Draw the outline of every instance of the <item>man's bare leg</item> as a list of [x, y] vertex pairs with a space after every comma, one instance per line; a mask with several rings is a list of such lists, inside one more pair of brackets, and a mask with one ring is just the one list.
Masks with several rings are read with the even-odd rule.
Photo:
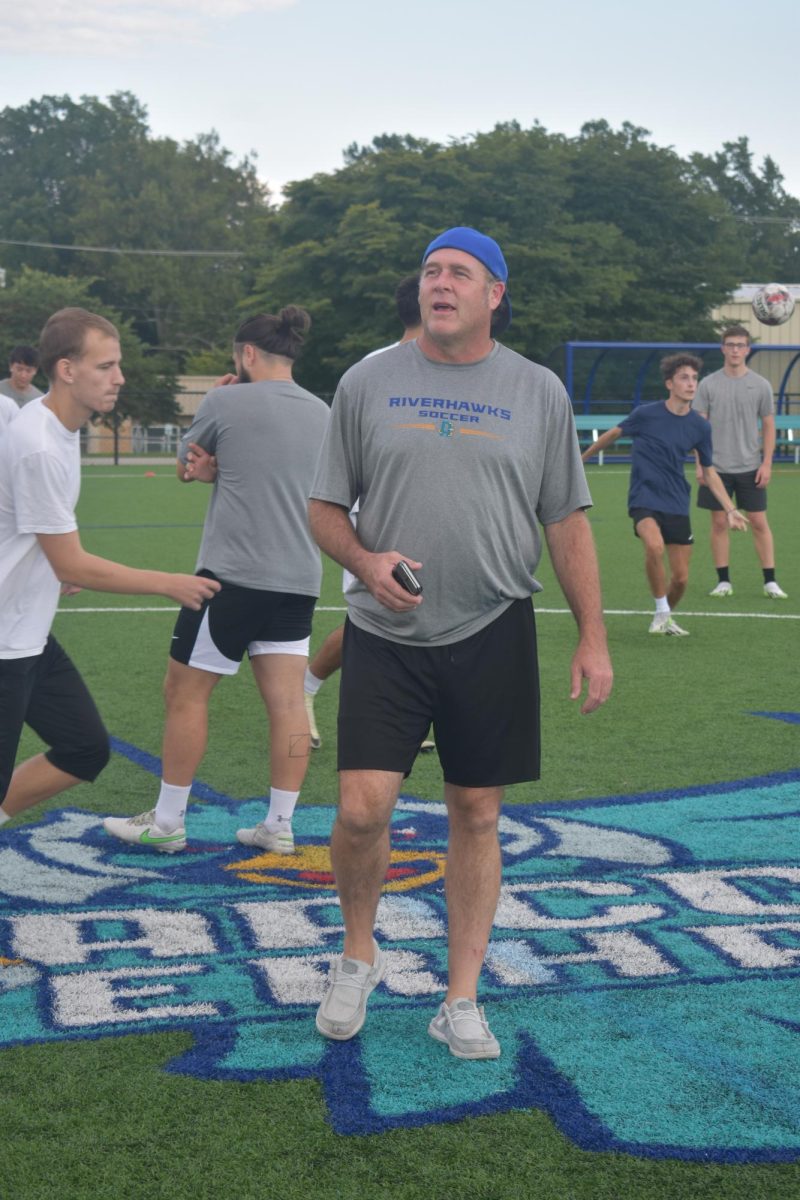
[[14, 770], [5, 799], [0, 807], [7, 817], [11, 817], [84, 781], [55, 767], [42, 752], [22, 763]]
[[653, 518], [648, 517], [638, 522], [636, 529], [644, 548], [645, 556], [645, 570], [651, 593], [655, 599], [666, 596], [667, 592], [667, 581], [663, 558], [664, 550], [664, 543], [659, 527]]
[[402, 781], [401, 772], [365, 771], [340, 771], [340, 802], [331, 840], [331, 856], [345, 927], [344, 956], [371, 964], [373, 960], [373, 933], [377, 908], [389, 861], [390, 844], [389, 823]]
[[303, 681], [307, 660], [304, 656], [287, 654], [265, 654], [252, 657], [251, 667], [268, 714], [270, 730], [270, 776], [272, 786], [290, 792], [299, 792], [306, 774], [309, 758], [309, 727], [303, 696]]
[[685, 593], [688, 583], [692, 545], [683, 545], [671, 544], [666, 547], [670, 566], [670, 580], [667, 598], [671, 611], [677, 606]]
[[750, 523], [755, 548], [762, 569], [775, 568], [773, 536], [765, 512], [746, 513]]
[[208, 707], [211, 693], [222, 676], [179, 663], [169, 658], [164, 687], [166, 718], [162, 746], [162, 779], [171, 786], [190, 787], [206, 750], [208, 730]]
[[455, 998], [476, 1000], [478, 980], [486, 952], [499, 896], [501, 876], [501, 857], [497, 829], [503, 795], [503, 788], [463, 788], [445, 784], [445, 793], [449, 822], [449, 837], [445, 885], [448, 914], [448, 960], [449, 980], [446, 1002], [449, 1006]]
[[712, 555], [715, 568], [729, 567], [730, 548], [729, 531], [726, 513], [721, 510], [717, 511], [711, 510], [711, 527], [710, 536]]
[[324, 681], [341, 668], [344, 625], [343, 623], [329, 634], [308, 664], [309, 671], [318, 679]]

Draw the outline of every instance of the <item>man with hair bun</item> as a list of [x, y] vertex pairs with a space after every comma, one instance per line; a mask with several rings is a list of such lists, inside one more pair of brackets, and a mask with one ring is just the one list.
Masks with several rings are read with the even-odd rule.
[[[11, 422], [0, 441], [0, 803], [0, 825], [38, 803], [82, 782], [94, 782], [109, 758], [108, 735], [88, 689], [72, 661], [50, 633], [60, 594], [72, 594], [84, 587], [106, 592], [163, 595], [194, 611], [220, 588], [216, 582], [195, 576], [136, 569], [91, 554], [83, 549], [74, 514], [80, 487], [80, 429], [93, 415], [113, 412], [123, 381], [119, 335], [109, 320], [80, 308], [61, 309], [46, 322], [40, 341], [42, 367], [50, 380], [47, 395], [30, 400]], [[13, 768], [24, 723], [33, 730], [49, 748]]]
[[200, 613], [182, 610], [175, 625], [165, 683], [166, 718], [162, 754], [162, 779], [155, 807], [133, 818], [106, 818], [105, 830], [122, 840], [172, 854], [186, 847], [185, 814], [195, 773], [206, 749], [209, 700], [221, 677], [236, 674], [246, 651], [269, 718], [271, 769], [268, 812], [263, 823], [236, 833], [241, 843], [282, 854], [294, 853], [292, 817], [308, 764], [310, 741], [303, 691], [313, 611], [322, 580], [321, 558], [308, 526], [307, 501], [329, 415], [327, 404], [293, 382], [292, 367], [312, 322], [304, 309], [289, 305], [277, 315], [260, 314], [245, 321], [236, 332], [232, 351], [237, 374], [226, 375], [205, 397], [179, 448], [177, 472], [180, 481], [213, 484], [197, 565], [198, 575], [221, 582], [221, 590]]
[[[687, 588], [693, 540], [689, 516], [690, 489], [684, 473], [685, 456], [696, 452], [705, 473], [706, 484], [724, 510], [729, 529], [745, 530], [748, 522], [735, 508], [712, 464], [711, 428], [691, 407], [697, 388], [702, 361], [693, 355], [682, 353], [666, 356], [659, 364], [668, 394], [667, 400], [637, 406], [621, 424], [603, 433], [582, 455], [584, 461], [613, 444], [620, 436], [633, 438], [633, 455], [627, 508], [645, 552], [645, 571], [656, 609], [648, 631], [656, 635], [689, 636], [677, 623], [671, 615]], [[665, 550], [669, 566], [669, 580], [664, 565]]]

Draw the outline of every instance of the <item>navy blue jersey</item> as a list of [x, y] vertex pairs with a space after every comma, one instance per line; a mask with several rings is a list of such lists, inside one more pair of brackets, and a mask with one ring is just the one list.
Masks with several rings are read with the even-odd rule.
[[628, 508], [647, 508], [667, 513], [689, 515], [690, 487], [685, 477], [684, 466], [686, 457], [696, 449], [703, 467], [712, 464], [711, 428], [708, 421], [692, 410], [681, 416], [672, 413], [663, 400], [638, 406], [621, 424], [622, 434], [633, 439], [632, 466], [628, 499]]

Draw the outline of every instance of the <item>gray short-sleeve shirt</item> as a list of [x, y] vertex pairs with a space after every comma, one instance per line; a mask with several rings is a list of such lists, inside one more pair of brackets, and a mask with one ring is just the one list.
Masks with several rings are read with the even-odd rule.
[[748, 369], [743, 376], [731, 377], [722, 368], [701, 380], [692, 408], [710, 420], [713, 448], [713, 465], [722, 473], [739, 474], [756, 471], [763, 462], [759, 432], [759, 420], [774, 414], [774, 399], [771, 386], [765, 378]]
[[218, 472], [207, 512], [196, 568], [209, 570], [224, 581], [253, 589], [318, 596], [321, 582], [321, 558], [308, 526], [307, 502], [329, 414], [327, 404], [291, 381], [269, 381], [218, 387], [207, 394], [179, 448], [179, 459], [185, 463], [189, 442], [195, 442], [217, 457]]
[[496, 343], [485, 359], [470, 364], [446, 364], [427, 359], [415, 342], [405, 343], [357, 364], [344, 375], [336, 395], [311, 497], [349, 508], [359, 499], [358, 536], [369, 550], [395, 550], [422, 563], [423, 603], [410, 614], [396, 614], [381, 606], [359, 582], [347, 596], [350, 616], [357, 626], [389, 639], [417, 645], [440, 645], [462, 640], [491, 622], [513, 601], [541, 589], [534, 575], [541, 553], [540, 525], [554, 523], [591, 504], [576, 437], [570, 400], [555, 374]]

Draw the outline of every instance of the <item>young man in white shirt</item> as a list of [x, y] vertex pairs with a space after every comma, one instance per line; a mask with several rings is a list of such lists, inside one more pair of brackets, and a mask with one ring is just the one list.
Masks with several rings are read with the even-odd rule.
[[[50, 633], [60, 593], [71, 594], [84, 587], [116, 593], [161, 594], [196, 610], [220, 588], [216, 582], [196, 576], [135, 569], [92, 555], [82, 547], [74, 513], [80, 486], [79, 428], [93, 415], [112, 412], [124, 381], [118, 332], [105, 318], [76, 307], [54, 313], [41, 333], [41, 363], [50, 381], [49, 393], [28, 403], [8, 426], [0, 443], [0, 825], [32, 806], [80, 782], [94, 780], [109, 760], [108, 737], [93, 701], [77, 669]], [[22, 726], [27, 723], [50, 748], [14, 767]]]

